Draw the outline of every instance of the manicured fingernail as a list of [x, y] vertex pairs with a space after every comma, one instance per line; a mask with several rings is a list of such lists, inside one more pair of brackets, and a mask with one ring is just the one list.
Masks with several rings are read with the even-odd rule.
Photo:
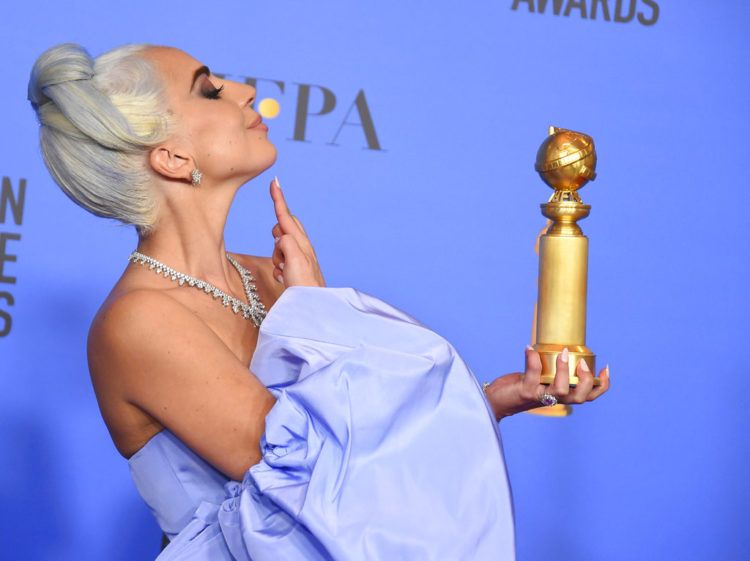
[[608, 377], [609, 377], [610, 373], [609, 365], [607, 365], [609, 364], [605, 365], [605, 370]]
[[278, 176], [274, 176], [274, 181], [276, 185], [280, 190], [281, 188], [281, 186], [279, 181], [277, 177]]
[[526, 350], [532, 350], [532, 351], [534, 350], [532, 346], [530, 345], [526, 345]]
[[276, 279], [279, 283], [283, 284], [283, 279], [282, 275], [278, 275], [276, 278]]
[[590, 369], [585, 359], [582, 358], [580, 361], [582, 370], [587, 371], [585, 372], [590, 372]]
[[280, 270], [283, 270], [285, 265], [285, 263], [284, 262], [280, 262], [278, 266]]
[[278, 243], [278, 242], [280, 239], [280, 237], [274, 237], [274, 242], [277, 243]]
[[568, 349], [566, 346], [561, 353], [561, 358], [564, 363], [568, 363], [569, 353]]

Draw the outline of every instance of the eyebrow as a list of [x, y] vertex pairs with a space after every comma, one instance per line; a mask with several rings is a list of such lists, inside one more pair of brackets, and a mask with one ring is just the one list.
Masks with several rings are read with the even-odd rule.
[[211, 75], [210, 74], [210, 69], [206, 66], [205, 65], [200, 67], [194, 72], [191, 84], [191, 88], [190, 89], [192, 90], [198, 78], [203, 74]]

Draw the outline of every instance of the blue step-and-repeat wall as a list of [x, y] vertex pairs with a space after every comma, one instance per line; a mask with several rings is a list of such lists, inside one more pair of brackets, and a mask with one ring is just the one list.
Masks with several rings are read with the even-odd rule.
[[106, 3], [83, 0], [76, 2], [12, 3], [3, 7], [0, 166], [0, 559], [33, 561], [148, 560], [157, 554], [161, 533], [137, 493], [99, 415], [87, 372], [85, 342], [90, 319], [122, 271], [137, 240], [133, 229], [89, 215], [71, 203], [50, 179], [38, 150], [38, 124], [25, 96], [29, 72], [36, 56], [55, 43], [78, 42], [94, 56], [125, 42], [146, 42], [180, 47], [228, 78], [254, 80], [279, 156], [275, 166], [240, 190], [226, 230], [229, 250], [270, 255], [274, 214], [267, 190], [269, 178], [278, 175], [290, 204], [313, 240], [329, 286], [353, 286], [402, 308], [450, 340], [481, 380], [520, 369], [530, 337], [537, 276], [536, 236], [545, 223], [538, 206], [551, 194], [532, 169], [536, 150], [551, 124], [592, 134], [599, 153], [598, 178], [580, 192], [593, 211], [581, 225], [590, 239], [588, 344], [611, 369], [612, 390], [599, 401], [578, 407], [565, 419], [519, 414], [500, 423], [515, 501], [518, 557], [522, 561], [750, 560], [748, 450], [748, 266], [747, 144], [750, 127], [750, 4], [739, 0], [483, 0], [474, 2], [216, 1]]

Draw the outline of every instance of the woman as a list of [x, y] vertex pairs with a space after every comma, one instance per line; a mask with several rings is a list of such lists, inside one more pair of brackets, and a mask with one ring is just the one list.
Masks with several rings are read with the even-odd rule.
[[67, 195], [90, 212], [136, 226], [138, 248], [92, 322], [88, 342], [89, 368], [102, 415], [117, 449], [128, 460], [136, 485], [171, 542], [158, 558], [163, 559], [508, 559], [513, 557], [512, 507], [496, 422], [506, 416], [538, 406], [545, 391], [564, 404], [589, 402], [608, 390], [608, 370], [601, 371], [601, 386], [593, 388], [594, 376], [581, 360], [576, 388], [568, 387], [566, 349], [557, 360], [559, 375], [548, 388], [539, 383], [541, 361], [531, 347], [526, 348], [526, 371], [499, 377], [483, 390], [450, 344], [401, 311], [352, 288], [327, 288], [312, 246], [299, 220], [289, 211], [277, 179], [269, 185], [277, 220], [271, 258], [226, 252], [223, 234], [228, 211], [238, 189], [275, 163], [276, 151], [258, 114], [252, 108], [254, 87], [215, 77], [206, 66], [179, 49], [145, 45], [126, 45], [93, 59], [78, 45], [64, 44], [45, 51], [34, 64], [28, 96], [39, 117], [41, 147], [48, 170]]

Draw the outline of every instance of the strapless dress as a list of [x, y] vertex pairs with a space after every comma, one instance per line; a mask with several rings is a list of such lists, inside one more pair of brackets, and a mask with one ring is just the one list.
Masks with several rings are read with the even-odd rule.
[[262, 459], [245, 473], [242, 481], [228, 480], [165, 428], [127, 461], [136, 487], [170, 541], [156, 561], [503, 561], [515, 559], [513, 505], [498, 426], [477, 378], [448, 341], [402, 311], [356, 288], [287, 287], [260, 325], [258, 343], [249, 368], [278, 399], [268, 414], [261, 444]]

